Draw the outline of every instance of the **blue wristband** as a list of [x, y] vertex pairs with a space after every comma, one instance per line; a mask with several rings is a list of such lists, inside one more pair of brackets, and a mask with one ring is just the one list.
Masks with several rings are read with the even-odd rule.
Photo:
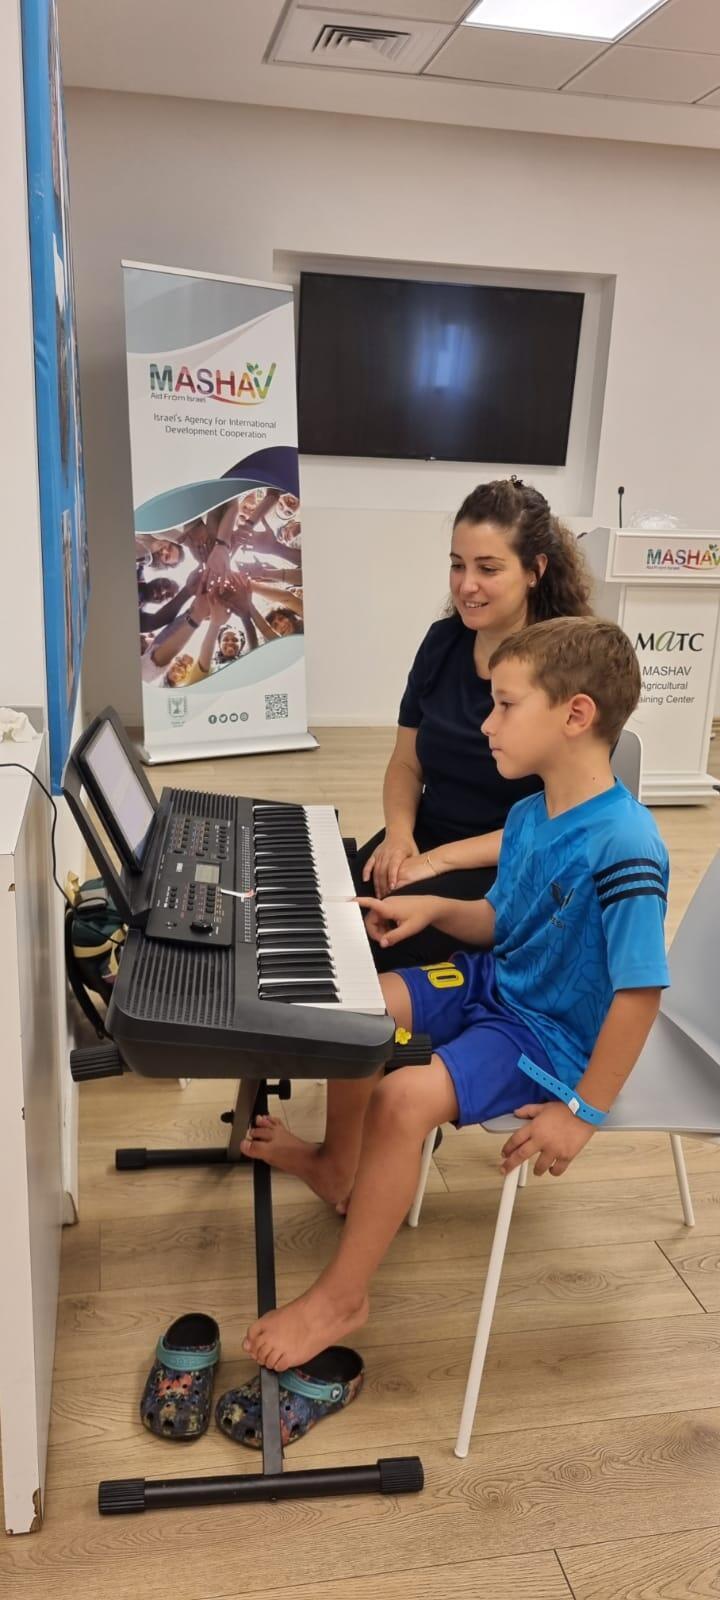
[[524, 1054], [520, 1055], [518, 1062], [519, 1068], [554, 1096], [564, 1102], [573, 1115], [595, 1126], [601, 1125], [606, 1119], [608, 1113], [597, 1109], [581, 1099], [571, 1087], [541, 1068]]

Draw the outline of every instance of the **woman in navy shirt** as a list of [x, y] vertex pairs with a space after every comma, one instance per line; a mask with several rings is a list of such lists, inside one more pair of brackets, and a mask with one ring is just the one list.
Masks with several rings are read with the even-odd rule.
[[[383, 794], [385, 828], [362, 848], [354, 864], [356, 886], [363, 893], [371, 881], [376, 894], [432, 892], [446, 897], [476, 899], [483, 896], [494, 880], [503, 826], [512, 804], [539, 788], [537, 780], [509, 781], [500, 776], [481, 726], [493, 706], [487, 662], [502, 639], [532, 622], [558, 616], [590, 614], [590, 578], [573, 535], [559, 523], [542, 494], [515, 477], [478, 486], [465, 500], [455, 518], [450, 555], [451, 613], [430, 627], [416, 655], [401, 703], [396, 744], [385, 775]], [[402, 946], [404, 966], [444, 960], [458, 946], [456, 941], [432, 928]], [[398, 964], [395, 952], [372, 945], [379, 971]]]

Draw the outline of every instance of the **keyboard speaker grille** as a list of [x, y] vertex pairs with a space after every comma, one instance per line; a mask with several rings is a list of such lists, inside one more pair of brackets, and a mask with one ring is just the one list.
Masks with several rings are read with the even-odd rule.
[[134, 962], [127, 1005], [129, 1013], [139, 1020], [192, 1024], [210, 1028], [231, 1026], [234, 1009], [234, 962], [232, 948], [205, 950], [153, 941], [144, 941]]

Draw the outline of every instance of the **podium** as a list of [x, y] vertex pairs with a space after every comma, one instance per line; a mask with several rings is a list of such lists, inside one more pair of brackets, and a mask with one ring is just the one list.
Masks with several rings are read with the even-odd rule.
[[640, 736], [643, 747], [643, 774], [640, 799], [650, 805], [688, 805], [716, 800], [715, 781], [706, 769], [720, 663], [720, 533], [697, 531], [672, 532], [598, 527], [585, 535], [584, 550], [594, 578], [593, 604], [598, 615], [617, 621], [630, 638], [638, 656], [642, 677], [642, 698], [628, 726]]

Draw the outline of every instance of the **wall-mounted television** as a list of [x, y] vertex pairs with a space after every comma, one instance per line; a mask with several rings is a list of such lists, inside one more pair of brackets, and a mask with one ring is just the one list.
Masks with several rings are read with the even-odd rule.
[[305, 272], [301, 274], [298, 365], [299, 442], [302, 453], [338, 456], [504, 463], [516, 465], [563, 465], [566, 459], [584, 296], [575, 292]]

